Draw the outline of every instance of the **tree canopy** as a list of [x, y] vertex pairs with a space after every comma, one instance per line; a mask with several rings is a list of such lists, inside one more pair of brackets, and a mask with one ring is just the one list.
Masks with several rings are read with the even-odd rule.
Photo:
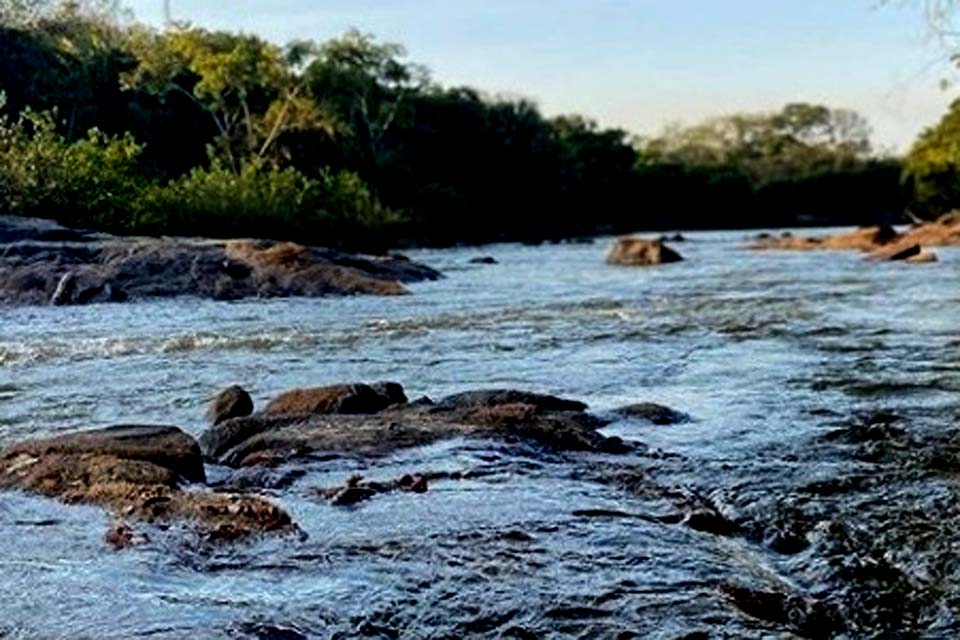
[[[7, 196], [0, 207], [16, 213], [65, 217], [116, 230], [173, 233], [276, 235], [329, 244], [358, 244], [375, 247], [406, 241], [437, 244], [502, 240], [535, 240], [647, 228], [709, 227], [864, 221], [903, 207], [897, 162], [872, 153], [866, 120], [851, 111], [804, 103], [791, 104], [774, 113], [732, 114], [642, 139], [575, 114], [548, 117], [529, 99], [491, 96], [470, 87], [447, 87], [433, 81], [425, 67], [409, 60], [403, 47], [354, 30], [327, 41], [298, 41], [281, 46], [254, 35], [175, 24], [159, 30], [131, 22], [113, 0], [14, 0], [0, 10], [0, 88], [5, 95], [7, 153], [41, 159], [49, 175], [62, 175], [75, 144], [90, 169], [104, 153], [120, 159], [102, 166], [116, 196], [108, 207], [101, 198], [62, 194], [41, 199], [25, 172], [7, 171]], [[88, 205], [53, 205], [70, 199]]]

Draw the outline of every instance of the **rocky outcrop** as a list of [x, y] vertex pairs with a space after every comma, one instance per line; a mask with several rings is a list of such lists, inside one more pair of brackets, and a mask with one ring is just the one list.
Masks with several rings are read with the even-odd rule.
[[[299, 391], [279, 396], [263, 413], [224, 421], [209, 428], [199, 439], [203, 452], [209, 459], [234, 467], [268, 465], [312, 454], [356, 456], [378, 456], [400, 449], [457, 437], [493, 438], [534, 443], [557, 450], [624, 452], [628, 447], [617, 438], [608, 438], [597, 431], [606, 422], [587, 413], [583, 403], [547, 395], [508, 390], [475, 391], [451, 396], [436, 403], [425, 400], [412, 403], [385, 401], [399, 398], [403, 393], [399, 385], [389, 391], [382, 385], [338, 385], [317, 390]], [[364, 387], [389, 393], [380, 403], [363, 404], [363, 413], [356, 404], [347, 412], [334, 410], [342, 398], [355, 398], [353, 390]]]
[[[289, 516], [267, 500], [254, 496], [213, 492], [187, 483], [202, 483], [206, 477], [198, 443], [176, 427], [156, 426], [117, 426], [104, 429], [80, 432], [21, 443], [0, 452], [0, 488], [29, 491], [70, 503], [88, 503], [103, 506], [119, 517], [151, 521], [187, 520], [211, 540], [236, 539], [254, 534], [286, 530], [292, 526]], [[107, 541], [118, 547], [126, 546], [134, 538], [130, 532], [120, 528], [107, 533]]]
[[678, 262], [683, 260], [679, 253], [668, 247], [659, 239], [654, 240], [630, 237], [624, 237], [617, 240], [608, 253], [606, 260], [608, 264], [627, 266], [648, 266]]
[[902, 260], [906, 262], [936, 262], [936, 254], [922, 248], [933, 246], [960, 246], [960, 213], [952, 213], [943, 216], [935, 221], [918, 224], [899, 231], [887, 225], [864, 227], [830, 236], [808, 237], [785, 235], [775, 237], [764, 234], [755, 238], [749, 248], [761, 250], [773, 249], [792, 250], [856, 250], [866, 252], [872, 259]]
[[399, 257], [358, 256], [329, 249], [302, 246], [293, 243], [246, 240], [225, 241], [177, 238], [124, 238], [67, 229], [50, 222], [0, 216], [0, 304], [81, 304], [179, 296], [184, 295], [221, 300], [262, 297], [311, 296], [360, 294], [397, 295], [408, 293], [404, 283], [436, 279], [442, 276], [433, 269]]

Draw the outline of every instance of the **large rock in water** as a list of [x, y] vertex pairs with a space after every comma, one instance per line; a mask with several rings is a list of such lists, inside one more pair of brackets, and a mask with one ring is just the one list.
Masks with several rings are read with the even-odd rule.
[[426, 266], [398, 257], [359, 256], [328, 249], [265, 241], [243, 240], [226, 241], [174, 238], [124, 238], [67, 229], [46, 221], [0, 216], [0, 304], [55, 304], [62, 305], [118, 301], [187, 295], [220, 300], [232, 300], [251, 297], [310, 296], [359, 294], [398, 295], [408, 293], [404, 283], [438, 279], [440, 273]]
[[[267, 464], [313, 454], [359, 456], [384, 455], [401, 448], [423, 445], [454, 437], [495, 438], [536, 443], [556, 450], [622, 452], [626, 447], [619, 439], [606, 437], [597, 431], [605, 422], [585, 412], [586, 404], [547, 395], [509, 390], [477, 391], [454, 395], [435, 403], [426, 400], [413, 403], [393, 403], [374, 411], [377, 405], [366, 405], [367, 413], [331, 413], [336, 401], [329, 398], [340, 398], [335, 391], [346, 392], [362, 385], [338, 385], [321, 390], [297, 391], [281, 404], [274, 404], [270, 412], [225, 421], [208, 429], [201, 437], [201, 447], [208, 458], [230, 466], [245, 466]], [[325, 412], [304, 412], [310, 408], [322, 408]]]
[[606, 259], [608, 264], [628, 266], [647, 266], [678, 262], [683, 260], [679, 253], [668, 247], [661, 240], [626, 237], [619, 238], [611, 248]]
[[407, 399], [401, 386], [396, 383], [384, 382], [372, 386], [364, 384], [345, 384], [306, 389], [298, 389], [285, 392], [270, 401], [263, 412], [268, 415], [313, 414], [374, 414], [392, 405], [406, 403]]
[[257, 533], [286, 530], [292, 526], [289, 516], [267, 500], [251, 495], [236, 495], [184, 488], [182, 482], [203, 482], [205, 474], [198, 442], [176, 427], [124, 425], [23, 442], [0, 452], [0, 489], [18, 489], [37, 493], [69, 503], [90, 503], [105, 507], [118, 516], [151, 521], [181, 519], [190, 520], [212, 539], [234, 539]]

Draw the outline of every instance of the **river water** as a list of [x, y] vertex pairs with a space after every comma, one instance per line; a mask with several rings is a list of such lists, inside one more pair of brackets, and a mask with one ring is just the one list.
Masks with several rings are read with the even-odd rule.
[[[397, 380], [411, 398], [495, 386], [540, 391], [583, 400], [597, 413], [640, 400], [663, 403], [694, 417], [689, 423], [667, 426], [618, 421], [607, 431], [647, 446], [628, 456], [551, 453], [501, 442], [450, 441], [380, 459], [311, 461], [267, 493], [293, 514], [304, 534], [215, 549], [187, 542], [188, 532], [154, 532], [143, 546], [119, 553], [108, 550], [102, 535], [111, 519], [97, 508], [65, 506], [13, 492], [0, 496], [0, 638], [297, 638], [778, 637], [813, 636], [803, 621], [753, 618], [728, 595], [730, 584], [827, 604], [841, 621], [830, 627], [850, 636], [956, 637], [960, 631], [960, 575], [954, 553], [960, 546], [960, 435], [960, 249], [943, 248], [937, 264], [866, 263], [858, 253], [746, 252], [742, 232], [691, 233], [679, 248], [686, 262], [641, 270], [604, 265], [607, 240], [586, 244], [422, 250], [409, 255], [446, 273], [442, 281], [412, 285], [413, 296], [218, 302], [186, 300], [73, 308], [0, 309], [0, 446], [28, 437], [121, 422], [175, 424], [196, 435], [204, 430], [203, 404], [218, 389], [237, 382], [260, 403], [287, 388], [350, 381]], [[314, 498], [314, 488], [340, 483], [353, 472], [384, 480], [410, 471], [473, 470], [469, 480], [435, 482], [426, 494], [388, 494], [353, 508], [335, 507]], [[650, 517], [674, 512], [679, 500], [708, 502], [742, 527], [725, 536]], [[498, 265], [467, 264], [479, 253], [497, 257]], [[227, 478], [228, 470], [210, 468], [211, 479]]]

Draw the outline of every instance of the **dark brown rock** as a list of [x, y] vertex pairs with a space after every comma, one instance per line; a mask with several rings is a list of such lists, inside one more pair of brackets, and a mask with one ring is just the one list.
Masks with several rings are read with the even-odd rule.
[[250, 395], [241, 387], [234, 385], [221, 391], [212, 399], [208, 409], [208, 418], [211, 424], [215, 425], [232, 418], [248, 416], [253, 413], [254, 405]]
[[380, 383], [373, 386], [362, 384], [347, 384], [288, 391], [271, 400], [263, 411], [267, 415], [314, 414], [375, 414], [392, 405], [405, 403], [407, 399], [400, 385], [395, 383]]
[[[248, 495], [241, 496], [183, 487], [183, 480], [199, 482], [205, 478], [198, 445], [191, 437], [174, 427], [119, 426], [100, 430], [76, 433], [18, 444], [0, 452], [0, 489], [17, 489], [33, 492], [68, 503], [89, 503], [105, 507], [118, 516], [149, 521], [187, 520], [198, 526], [212, 540], [225, 540], [261, 533], [286, 530], [292, 527], [289, 516], [275, 505], [259, 497]], [[107, 532], [107, 541], [120, 549], [133, 541], [133, 532], [120, 525]]]
[[666, 406], [654, 403], [644, 402], [625, 406], [614, 410], [613, 414], [620, 418], [639, 420], [644, 420], [656, 425], [667, 425], [683, 423], [692, 421], [690, 416]]
[[683, 260], [681, 255], [658, 240], [629, 237], [624, 237], [617, 240], [608, 253], [606, 260], [608, 264], [627, 266], [648, 266], [678, 262]]
[[408, 293], [403, 283], [441, 278], [437, 271], [411, 261], [389, 257], [358, 256], [332, 250], [286, 243], [246, 240], [221, 241], [186, 239], [122, 238], [79, 231], [74, 235], [46, 222], [0, 217], [0, 304], [80, 304], [190, 295], [220, 300], [232, 300], [250, 297], [307, 296], [361, 294], [396, 295]]
[[166, 470], [191, 482], [203, 482], [205, 478], [204, 469], [199, 447], [196, 441], [176, 427], [161, 426], [119, 425], [101, 429], [79, 432], [16, 444], [4, 452], [4, 457], [25, 456], [39, 459], [54, 456], [87, 456], [112, 457], [131, 462], [146, 462]]
[[[339, 385], [321, 390], [300, 390], [273, 407], [276, 412], [230, 419], [212, 427], [200, 438], [205, 456], [230, 466], [267, 465], [306, 455], [378, 456], [403, 448], [418, 446], [453, 437], [490, 437], [508, 441], [536, 443], [553, 449], [623, 453], [631, 448], [617, 438], [607, 438], [596, 430], [606, 422], [585, 412], [583, 403], [546, 395], [509, 390], [476, 391], [451, 396], [435, 404], [420, 403], [414, 404], [398, 403], [387, 405], [383, 399], [365, 407], [365, 412], [337, 412], [340, 397], [353, 397], [354, 385]], [[379, 386], [381, 395], [396, 399], [387, 387]]]

